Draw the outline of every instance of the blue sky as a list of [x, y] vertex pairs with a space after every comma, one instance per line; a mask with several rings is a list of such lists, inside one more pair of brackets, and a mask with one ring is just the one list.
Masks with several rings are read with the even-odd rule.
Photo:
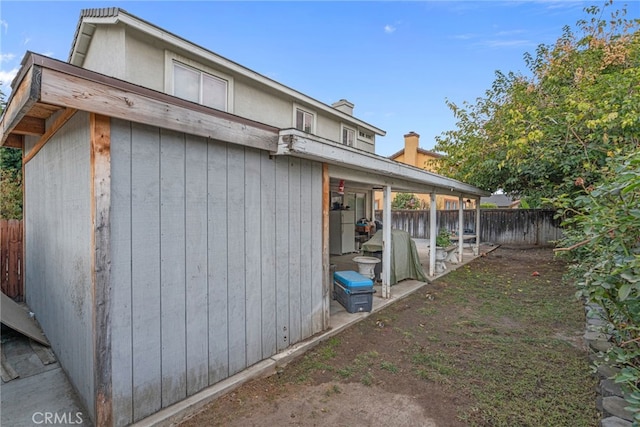
[[[433, 149], [436, 135], [455, 128], [455, 118], [444, 102], [448, 99], [458, 104], [482, 97], [494, 80], [496, 70], [528, 73], [522, 56], [527, 52], [534, 54], [537, 45], [555, 43], [565, 25], [574, 28], [578, 19], [585, 18], [584, 8], [593, 4], [602, 5], [604, 1], [541, 0], [537, 1], [455, 1], [365, 2], [290, 1], [286, 2], [210, 1], [181, 2], [163, 1], [49, 1], [45, 2], [2, 0], [0, 4], [0, 79], [5, 96], [10, 92], [8, 85], [27, 50], [66, 61], [81, 9], [117, 6], [136, 16], [327, 104], [344, 98], [355, 104], [354, 116], [388, 132], [386, 136], [377, 140], [376, 153], [387, 156], [403, 148], [403, 135], [412, 130], [420, 134], [420, 146], [425, 149]], [[640, 1], [614, 1], [614, 8], [621, 8], [627, 3], [628, 17], [640, 17]]]

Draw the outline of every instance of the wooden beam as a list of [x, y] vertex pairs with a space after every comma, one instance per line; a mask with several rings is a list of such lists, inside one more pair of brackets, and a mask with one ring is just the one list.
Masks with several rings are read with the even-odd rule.
[[78, 110], [72, 109], [66, 109], [61, 115], [57, 117], [53, 123], [41, 138], [36, 144], [23, 158], [23, 164], [28, 163], [42, 148], [49, 140]]
[[23, 146], [24, 138], [22, 135], [10, 134], [5, 141], [4, 144], [5, 147], [15, 148], [19, 149], [23, 149]]
[[105, 116], [90, 114], [90, 143], [91, 187], [91, 217], [93, 226], [92, 241], [92, 278], [94, 349], [93, 361], [94, 365], [95, 409], [96, 425], [103, 426], [113, 425], [112, 394], [111, 335], [111, 321], [110, 317], [111, 303], [111, 287], [110, 206], [111, 168], [110, 145], [110, 118]]
[[85, 79], [50, 69], [44, 69], [42, 79], [42, 102], [65, 106], [99, 114], [106, 114], [113, 117], [213, 139], [274, 152], [277, 148], [278, 135], [275, 130], [268, 129], [264, 126], [254, 125], [239, 119], [225, 118], [217, 114], [183, 106], [184, 102], [169, 103], [164, 100]]
[[10, 101], [3, 113], [0, 123], [0, 146], [3, 146], [13, 131], [22, 119], [37, 102], [39, 98], [40, 90], [41, 67], [36, 66], [32, 66], [24, 76], [22, 80], [11, 96]]
[[329, 251], [329, 219], [330, 197], [330, 188], [329, 165], [323, 162], [322, 169], [322, 248], [323, 270], [323, 330], [330, 328], [330, 304], [332, 297], [331, 292], [333, 281], [331, 275]]
[[34, 117], [26, 116], [13, 128], [12, 134], [14, 134], [40, 136], [45, 133], [45, 121], [46, 120]]

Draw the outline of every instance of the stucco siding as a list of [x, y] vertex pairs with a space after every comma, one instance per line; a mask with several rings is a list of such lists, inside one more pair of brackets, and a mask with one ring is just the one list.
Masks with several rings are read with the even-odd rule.
[[[169, 83], [172, 71], [167, 69], [166, 57], [167, 51], [190, 61], [189, 65], [196, 67], [200, 66], [205, 72], [218, 72], [230, 76], [233, 80], [230, 112], [236, 115], [283, 129], [295, 127], [293, 119], [294, 103], [300, 101], [288, 96], [284, 96], [273, 89], [259, 84], [244, 76], [234, 75], [233, 71], [212, 62], [207, 61], [192, 52], [179, 50], [134, 30], [128, 30], [126, 34], [126, 42], [118, 39], [124, 35], [114, 30], [110, 33], [96, 32], [98, 43], [114, 40], [124, 46], [118, 56], [123, 58], [128, 65], [125, 72], [125, 80], [166, 93], [172, 94]], [[352, 128], [357, 129], [356, 123], [350, 123], [312, 107], [304, 107], [316, 114], [316, 135], [337, 142], [341, 142], [341, 123], [344, 122]], [[355, 147], [373, 153], [375, 146], [357, 139]], [[113, 72], [113, 68], [121, 69], [117, 59], [116, 64], [104, 64], [96, 63], [92, 66], [104, 67], [108, 74]]]
[[164, 49], [160, 42], [155, 39], [147, 37], [141, 37], [138, 33], [128, 28], [124, 53], [127, 66], [126, 73], [126, 80], [132, 83], [144, 86], [160, 92], [164, 92], [164, 82], [165, 70]]
[[123, 26], [97, 26], [91, 43], [82, 66], [87, 69], [120, 79], [126, 79], [126, 64], [125, 31]]
[[320, 164], [293, 158], [271, 157], [265, 152], [112, 119], [112, 344], [114, 412], [117, 426], [135, 421], [234, 374], [319, 331], [322, 325], [322, 269], [322, 221], [322, 172]]
[[25, 271], [26, 299], [50, 342], [57, 358], [65, 369], [89, 412], [93, 413], [94, 403], [92, 399], [94, 387], [93, 360], [92, 264], [91, 238], [92, 232], [90, 198], [90, 147], [88, 129], [88, 114], [79, 112], [72, 117], [25, 166], [25, 246], [26, 256]]

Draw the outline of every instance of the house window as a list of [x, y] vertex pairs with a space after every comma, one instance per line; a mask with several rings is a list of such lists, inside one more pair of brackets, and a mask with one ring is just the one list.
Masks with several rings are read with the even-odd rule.
[[359, 137], [362, 139], [368, 140], [369, 142], [373, 141], [373, 135], [364, 131], [360, 130], [359, 133]]
[[343, 144], [351, 147], [355, 146], [356, 133], [354, 129], [349, 128], [343, 125], [342, 130], [342, 142]]
[[296, 106], [294, 109], [294, 124], [296, 129], [306, 132], [311, 133], [315, 133], [315, 114], [311, 112]]
[[188, 66], [178, 62], [173, 62], [173, 94], [178, 97], [223, 111], [227, 111], [228, 87], [228, 81], [224, 79]]

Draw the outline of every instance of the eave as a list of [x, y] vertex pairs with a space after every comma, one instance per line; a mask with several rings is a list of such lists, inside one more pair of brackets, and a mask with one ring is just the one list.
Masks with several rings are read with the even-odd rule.
[[434, 192], [451, 196], [476, 198], [489, 196], [490, 192], [482, 190], [474, 186], [421, 169], [398, 162], [385, 157], [359, 150], [313, 136], [294, 129], [287, 129], [280, 131], [278, 150], [274, 155], [286, 155], [324, 162], [330, 164], [337, 175], [347, 177], [352, 180], [367, 183], [372, 186], [391, 186], [394, 191], [404, 191], [420, 193], [427, 193]]
[[141, 123], [231, 143], [272, 151], [277, 150], [278, 128], [242, 118], [228, 113], [213, 109], [81, 68], [30, 52], [24, 58], [21, 69], [13, 85], [13, 90], [0, 121], [0, 145], [21, 148], [23, 144], [24, 135], [43, 136], [46, 132], [46, 121], [56, 112], [63, 109], [73, 109]]

